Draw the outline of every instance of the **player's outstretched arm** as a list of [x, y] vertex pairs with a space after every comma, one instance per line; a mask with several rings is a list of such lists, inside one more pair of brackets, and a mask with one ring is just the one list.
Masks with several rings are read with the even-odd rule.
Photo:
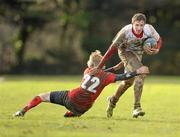
[[145, 74], [149, 74], [149, 70], [148, 67], [144, 66], [141, 67], [135, 71], [122, 74], [117, 74], [116, 77], [116, 81], [125, 80], [132, 78], [135, 76]]
[[111, 44], [111, 45], [101, 60], [97, 67], [98, 68], [102, 68], [107, 60], [117, 51], [117, 47], [116, 44]]

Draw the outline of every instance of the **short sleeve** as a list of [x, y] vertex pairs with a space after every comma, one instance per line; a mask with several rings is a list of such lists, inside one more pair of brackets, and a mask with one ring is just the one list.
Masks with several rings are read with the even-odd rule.
[[155, 38], [158, 42], [159, 39], [161, 37], [159, 35], [152, 25], [149, 25], [149, 28], [151, 33], [151, 37]]
[[117, 33], [112, 42], [114, 44], [121, 44], [124, 40], [125, 36], [126, 26], [123, 28]]

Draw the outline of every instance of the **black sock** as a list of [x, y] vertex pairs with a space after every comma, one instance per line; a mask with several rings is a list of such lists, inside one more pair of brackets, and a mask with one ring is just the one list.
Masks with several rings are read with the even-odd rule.
[[139, 108], [137, 107], [141, 107], [140, 103], [136, 103], [138, 104], [134, 104], [134, 109]]

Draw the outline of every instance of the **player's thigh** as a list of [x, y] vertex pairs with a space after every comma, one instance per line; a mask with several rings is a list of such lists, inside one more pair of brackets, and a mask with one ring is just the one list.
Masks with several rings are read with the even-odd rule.
[[68, 91], [64, 90], [66, 91], [56, 91], [50, 92], [50, 102], [56, 104], [63, 105], [61, 106], [66, 106], [66, 102], [68, 93]]
[[126, 71], [134, 71], [144, 65], [142, 63], [141, 61], [141, 57], [138, 58], [138, 56], [132, 52], [128, 51], [127, 51], [122, 55], [120, 55], [121, 60], [124, 62]]

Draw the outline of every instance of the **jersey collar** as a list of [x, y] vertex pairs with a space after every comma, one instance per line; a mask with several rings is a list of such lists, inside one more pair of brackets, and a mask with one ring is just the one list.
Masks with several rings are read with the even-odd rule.
[[142, 38], [143, 36], [144, 31], [143, 30], [140, 34], [136, 34], [133, 28], [132, 29], [132, 33], [138, 38]]

